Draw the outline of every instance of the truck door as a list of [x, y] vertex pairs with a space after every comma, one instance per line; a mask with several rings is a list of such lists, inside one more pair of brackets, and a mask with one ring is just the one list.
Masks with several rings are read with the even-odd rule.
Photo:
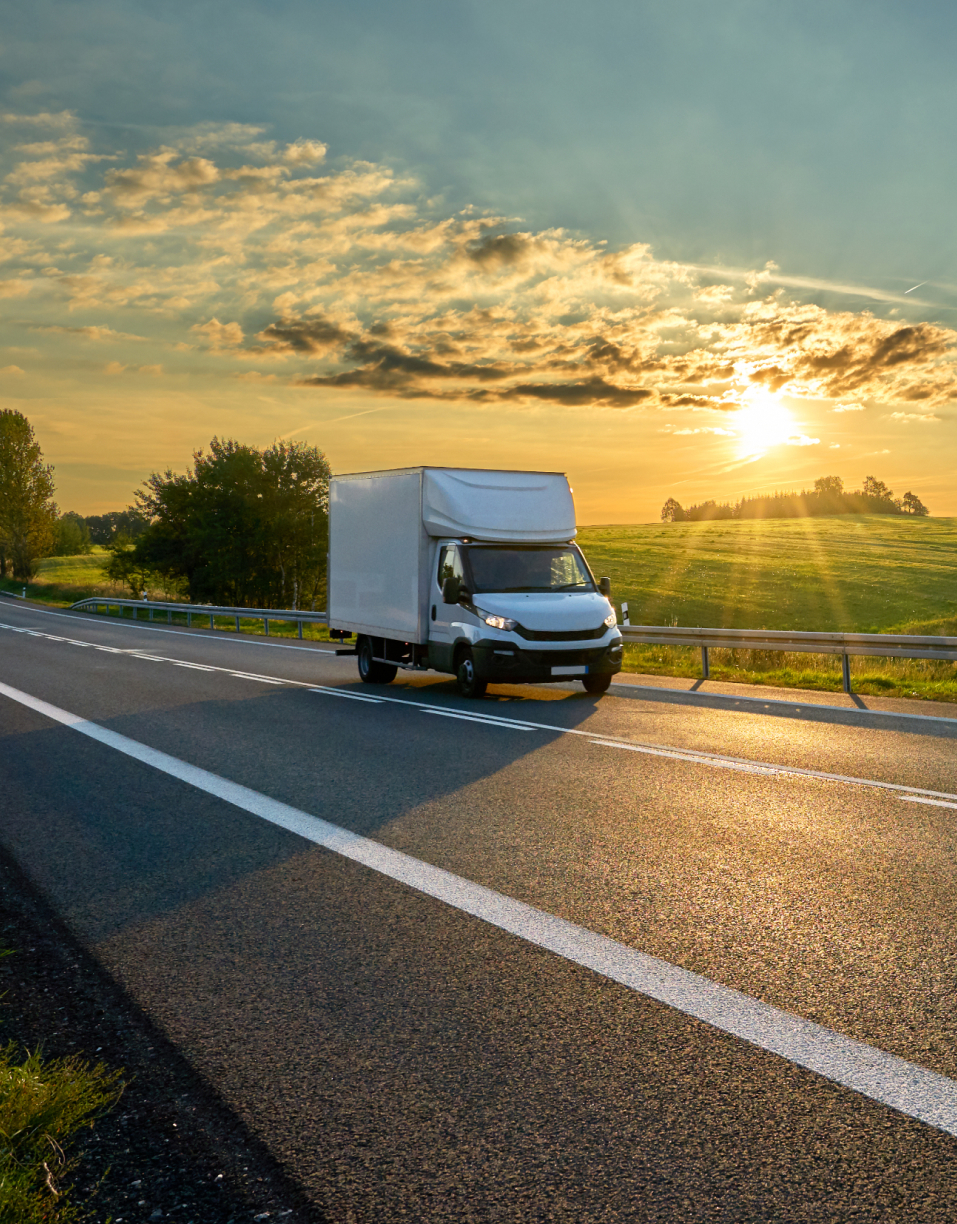
[[453, 635], [450, 627], [453, 620], [461, 620], [461, 613], [458, 605], [445, 605], [442, 598], [442, 587], [446, 578], [452, 576], [464, 581], [464, 567], [459, 550], [455, 544], [441, 544], [437, 552], [437, 560], [430, 589], [429, 664], [437, 670], [451, 672]]

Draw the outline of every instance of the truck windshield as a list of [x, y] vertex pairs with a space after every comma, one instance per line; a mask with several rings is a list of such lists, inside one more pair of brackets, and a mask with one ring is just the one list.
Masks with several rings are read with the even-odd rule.
[[577, 549], [566, 546], [521, 547], [473, 546], [467, 550], [475, 592], [518, 592], [588, 590], [594, 589], [592, 580]]

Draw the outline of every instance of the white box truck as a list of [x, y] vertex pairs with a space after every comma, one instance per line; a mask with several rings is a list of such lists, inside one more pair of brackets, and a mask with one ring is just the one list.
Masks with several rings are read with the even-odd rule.
[[537, 683], [580, 679], [589, 693], [602, 694], [621, 667], [622, 643], [606, 577], [597, 582], [577, 544], [573, 499], [566, 477], [558, 473], [418, 467], [335, 476], [330, 483], [328, 598], [329, 625], [334, 637], [345, 639], [354, 635], [360, 677], [367, 683], [389, 683], [400, 669], [431, 669], [455, 675], [462, 694], [481, 697], [489, 683]]

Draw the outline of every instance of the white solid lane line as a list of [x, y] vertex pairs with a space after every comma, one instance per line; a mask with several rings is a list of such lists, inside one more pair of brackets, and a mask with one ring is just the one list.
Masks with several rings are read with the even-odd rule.
[[574, 963], [924, 1123], [957, 1136], [957, 1082], [949, 1078], [767, 1004], [681, 968], [354, 833], [95, 724], [0, 682], [0, 693], [47, 718], [228, 803]]
[[957, 802], [952, 802], [933, 798], [929, 798], [922, 795], [914, 795], [908, 794], [900, 796], [903, 801], [917, 803], [946, 808], [957, 809]]
[[[404, 697], [382, 695], [366, 699], [379, 703], [413, 707], [424, 711], [462, 720], [525, 730], [539, 730], [554, 734], [584, 737], [597, 746], [622, 748], [639, 754], [755, 774], [803, 777], [893, 792], [899, 796], [925, 796], [932, 799], [957, 802], [957, 794], [937, 791], [884, 781], [753, 760], [699, 750], [638, 742], [587, 730], [480, 713], [473, 714]], [[209, 665], [209, 670], [240, 678], [250, 679], [275, 685], [327, 691], [307, 682], [240, 672], [234, 669]], [[0, 623], [0, 629], [8, 629], [31, 636], [76, 645], [87, 645], [79, 641]], [[139, 652], [97, 647], [125, 657], [177, 664], [179, 660]]]

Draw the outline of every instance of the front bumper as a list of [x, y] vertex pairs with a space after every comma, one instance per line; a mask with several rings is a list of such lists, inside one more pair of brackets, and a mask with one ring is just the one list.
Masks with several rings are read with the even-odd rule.
[[485, 639], [473, 644], [472, 651], [477, 673], [480, 678], [490, 683], [531, 683], [558, 682], [581, 678], [587, 675], [615, 675], [622, 668], [622, 640], [619, 635], [608, 644], [596, 647], [526, 649], [508, 642]]

